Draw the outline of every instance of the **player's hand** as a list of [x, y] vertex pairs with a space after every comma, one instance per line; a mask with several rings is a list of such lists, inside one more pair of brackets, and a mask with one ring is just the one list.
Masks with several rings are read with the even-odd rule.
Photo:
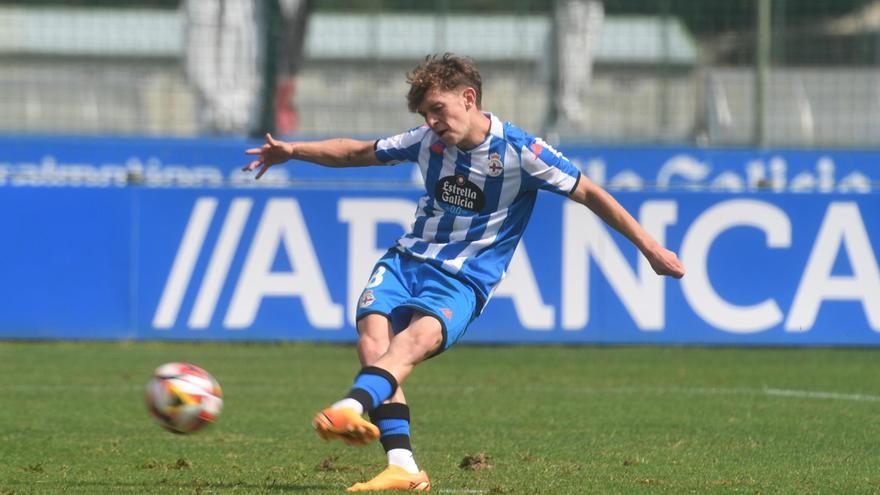
[[242, 171], [248, 172], [261, 168], [254, 179], [259, 179], [271, 166], [283, 163], [290, 159], [292, 155], [292, 144], [276, 140], [271, 135], [267, 133], [265, 138], [267, 142], [258, 148], [247, 149], [245, 153], [249, 155], [258, 155], [258, 157], [242, 168]]
[[656, 274], [660, 275], [669, 276], [680, 279], [684, 276], [685, 272], [684, 266], [675, 253], [662, 247], [657, 247], [659, 248], [647, 256], [650, 263]]

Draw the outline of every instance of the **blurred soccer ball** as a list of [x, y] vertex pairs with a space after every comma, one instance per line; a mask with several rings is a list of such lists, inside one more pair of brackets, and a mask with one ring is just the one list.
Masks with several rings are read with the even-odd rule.
[[175, 433], [191, 433], [214, 421], [220, 413], [222, 406], [222, 391], [218, 382], [208, 372], [197, 366], [186, 363], [167, 363], [157, 368], [146, 386], [145, 397], [147, 406], [151, 414], [163, 428]]

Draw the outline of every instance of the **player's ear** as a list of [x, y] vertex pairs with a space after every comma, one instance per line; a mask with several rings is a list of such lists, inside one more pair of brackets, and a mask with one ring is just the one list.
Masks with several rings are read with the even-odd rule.
[[472, 107], [476, 106], [476, 91], [471, 87], [465, 87], [462, 93], [462, 95], [465, 101], [465, 106], [468, 110]]

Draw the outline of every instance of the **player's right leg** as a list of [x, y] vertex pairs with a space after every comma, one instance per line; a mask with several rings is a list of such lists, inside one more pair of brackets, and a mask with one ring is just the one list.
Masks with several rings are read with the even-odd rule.
[[[380, 437], [381, 432], [377, 426], [363, 418], [364, 408], [361, 402], [351, 397], [346, 397], [318, 413], [313, 423], [316, 433], [325, 440], [338, 439], [353, 445], [362, 445]], [[358, 341], [357, 345], [358, 355], [363, 369], [367, 369], [382, 355], [387, 351], [393, 333], [389, 319], [382, 314], [369, 314], [358, 320]], [[403, 392], [399, 387], [394, 392], [390, 400], [404, 400]]]
[[[418, 467], [412, 451], [410, 432], [410, 412], [402, 388], [398, 387], [393, 396], [378, 407], [370, 411], [370, 418], [380, 431], [380, 441], [386, 454], [388, 465], [386, 469], [368, 481], [356, 483], [346, 490], [350, 492], [396, 490], [406, 490], [425, 491], [430, 490], [431, 484], [427, 474]], [[358, 320], [359, 339], [358, 344], [358, 353], [363, 366], [371, 366], [383, 355], [387, 352], [394, 334], [390, 319], [382, 315], [370, 314]]]
[[[384, 314], [370, 313], [359, 319], [357, 323], [358, 333], [357, 351], [362, 367], [373, 366], [378, 359], [387, 352], [394, 334], [391, 322]], [[398, 386], [396, 392], [385, 403], [406, 403], [402, 387]]]
[[[397, 466], [410, 473], [418, 474], [419, 470], [412, 451], [410, 428], [410, 411], [401, 385], [393, 396], [375, 409], [369, 412], [370, 419], [380, 429], [380, 441], [387, 457], [389, 466]], [[382, 315], [370, 314], [358, 320], [359, 339], [358, 344], [358, 351], [362, 366], [372, 366], [383, 355], [387, 352], [394, 334], [390, 319]]]
[[380, 437], [380, 431], [374, 424], [362, 417], [363, 413], [372, 411], [388, 400], [403, 397], [402, 392], [398, 392], [398, 383], [396, 378], [386, 370], [373, 366], [372, 362], [387, 351], [393, 334], [390, 318], [394, 309], [411, 295], [403, 282], [404, 278], [399, 272], [399, 259], [390, 253], [378, 262], [369, 281], [359, 300], [357, 313], [359, 334], [358, 352], [363, 366], [349, 392], [344, 398], [318, 413], [312, 423], [318, 435], [326, 440], [339, 439], [351, 445], [363, 445]]

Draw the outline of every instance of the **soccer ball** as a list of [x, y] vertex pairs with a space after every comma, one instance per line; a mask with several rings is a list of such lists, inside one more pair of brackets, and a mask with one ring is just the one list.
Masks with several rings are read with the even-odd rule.
[[160, 366], [155, 370], [145, 389], [145, 397], [147, 408], [160, 425], [169, 431], [180, 434], [193, 432], [214, 421], [220, 413], [222, 406], [222, 391], [216, 379], [200, 367], [186, 363], [168, 363]]

